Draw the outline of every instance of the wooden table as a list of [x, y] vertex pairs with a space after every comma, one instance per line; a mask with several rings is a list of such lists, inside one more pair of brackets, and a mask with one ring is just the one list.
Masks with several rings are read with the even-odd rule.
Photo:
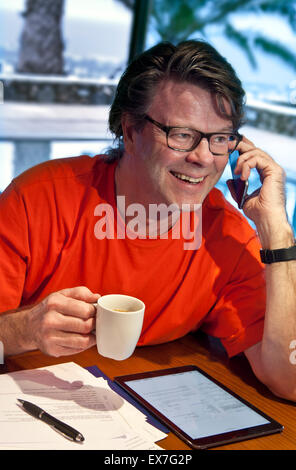
[[[229, 359], [216, 342], [201, 334], [196, 335], [189, 335], [177, 341], [161, 345], [137, 348], [132, 357], [124, 361], [116, 361], [99, 356], [95, 347], [77, 355], [58, 358], [49, 357], [37, 351], [10, 357], [5, 359], [5, 364], [0, 366], [0, 373], [10, 372], [25, 369], [29, 369], [47, 366], [70, 361], [74, 362], [83, 367], [96, 365], [107, 375], [112, 379], [114, 376], [191, 364], [196, 365], [267, 414], [285, 426], [282, 433], [254, 439], [216, 448], [220, 450], [296, 450], [296, 409], [295, 404], [277, 398], [271, 394], [266, 387], [255, 378], [244, 355]], [[170, 432], [168, 437], [157, 444], [168, 450], [177, 450], [190, 449], [187, 445]]]

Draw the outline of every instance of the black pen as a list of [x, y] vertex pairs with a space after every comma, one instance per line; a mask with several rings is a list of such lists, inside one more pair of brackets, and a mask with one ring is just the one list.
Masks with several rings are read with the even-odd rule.
[[36, 418], [41, 420], [48, 424], [65, 437], [74, 441], [80, 442], [84, 441], [83, 435], [73, 428], [52, 416], [39, 407], [27, 401], [20, 399], [17, 400], [21, 403], [23, 409], [31, 415]]

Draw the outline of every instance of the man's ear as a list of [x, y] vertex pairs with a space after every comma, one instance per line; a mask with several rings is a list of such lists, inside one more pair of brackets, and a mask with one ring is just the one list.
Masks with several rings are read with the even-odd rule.
[[123, 138], [124, 146], [125, 150], [129, 153], [132, 149], [134, 144], [134, 135], [135, 131], [134, 124], [131, 117], [128, 113], [124, 113], [122, 116], [121, 121], [122, 130], [123, 134]]

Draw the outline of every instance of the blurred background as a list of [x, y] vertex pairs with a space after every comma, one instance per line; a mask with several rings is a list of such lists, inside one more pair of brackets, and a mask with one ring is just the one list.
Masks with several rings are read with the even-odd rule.
[[[287, 210], [290, 221], [296, 227], [296, 0], [82, 0], [0, 0], [0, 193], [10, 183], [11, 179], [26, 169], [44, 160], [88, 154], [92, 156], [102, 152], [113, 143], [107, 128], [108, 112], [118, 80], [126, 65], [136, 54], [162, 40], [168, 40], [174, 43], [191, 38], [203, 38], [212, 44], [234, 67], [247, 93], [246, 108], [246, 123], [241, 131], [259, 147], [266, 151], [285, 168], [287, 176]], [[231, 176], [228, 165], [218, 186], [231, 201], [225, 182]], [[259, 184], [255, 174], [250, 181], [252, 190]]]

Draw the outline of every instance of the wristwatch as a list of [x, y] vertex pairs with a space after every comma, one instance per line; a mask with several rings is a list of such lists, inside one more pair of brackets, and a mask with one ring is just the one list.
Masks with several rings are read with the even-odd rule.
[[288, 248], [277, 249], [273, 250], [263, 249], [265, 250], [260, 250], [260, 253], [261, 261], [266, 264], [270, 264], [272, 263], [285, 261], [296, 260], [296, 244]]

